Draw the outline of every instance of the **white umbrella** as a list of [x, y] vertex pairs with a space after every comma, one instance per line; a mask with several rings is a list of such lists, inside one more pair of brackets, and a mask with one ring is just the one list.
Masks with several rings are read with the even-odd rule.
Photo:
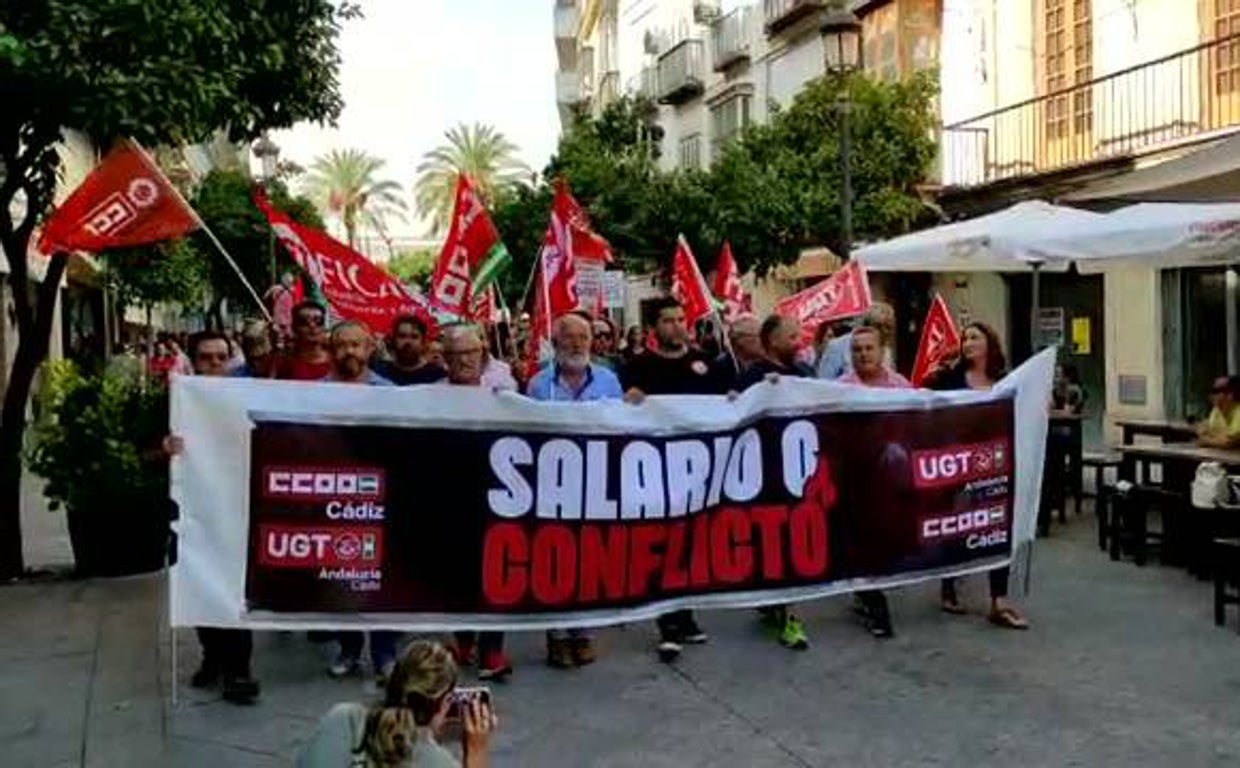
[[1103, 218], [1101, 214], [1053, 205], [1036, 200], [1022, 202], [998, 212], [914, 233], [857, 249], [852, 256], [871, 271], [966, 272], [1026, 272], [1038, 268], [1062, 273], [1068, 269], [1069, 260], [1061, 257], [1044, 245], [1034, 247], [1061, 230], [1082, 228]]
[[1030, 245], [1035, 251], [1042, 250], [1074, 261], [1081, 273], [1098, 273], [1109, 269], [1135, 266], [1162, 269], [1204, 266], [1225, 266], [1235, 263], [1240, 249], [1240, 204], [1145, 203], [1129, 206], [1099, 217], [1094, 221], [1075, 223], [1055, 233], [1048, 233], [1040, 240]]

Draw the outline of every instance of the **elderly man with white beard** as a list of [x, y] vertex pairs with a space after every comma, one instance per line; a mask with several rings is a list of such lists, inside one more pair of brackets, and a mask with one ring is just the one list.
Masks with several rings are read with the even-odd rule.
[[[609, 368], [591, 362], [592, 344], [592, 325], [589, 318], [582, 313], [571, 313], [558, 318], [553, 331], [553, 342], [555, 349], [555, 360], [532, 379], [528, 388], [528, 396], [536, 400], [564, 403], [574, 403], [608, 399], [622, 399], [623, 393], [618, 378]], [[584, 629], [550, 630], [547, 635], [547, 662], [551, 667], [564, 669], [591, 664], [597, 656], [590, 635]]]

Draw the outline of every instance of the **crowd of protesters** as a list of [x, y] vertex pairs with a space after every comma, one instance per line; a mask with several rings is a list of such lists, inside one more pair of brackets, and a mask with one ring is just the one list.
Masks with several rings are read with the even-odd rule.
[[[634, 325], [623, 336], [610, 320], [575, 312], [558, 318], [552, 330], [553, 358], [537, 367], [513, 353], [507, 360], [496, 338], [474, 324], [449, 325], [435, 334], [422, 319], [409, 315], [396, 320], [386, 338], [377, 340], [365, 325], [345, 320], [328, 329], [328, 313], [322, 305], [303, 301], [287, 313], [288, 336], [264, 322], [249, 322], [238, 336], [209, 331], [192, 335], [183, 354], [173, 341], [157, 348], [152, 370], [211, 376], [236, 376], [388, 386], [467, 386], [518, 391], [535, 400], [570, 404], [615, 398], [639, 405], [646, 396], [673, 394], [722, 394], [733, 397], [753, 386], [782, 377], [826, 378], [857, 387], [907, 388], [912, 385], [893, 368], [894, 310], [878, 302], [851, 327], [819, 327], [812, 347], [802, 347], [802, 327], [789, 317], [741, 315], [727, 322], [722, 345], [691, 336], [682, 307], [670, 298], [651, 305], [649, 333]], [[457, 632], [450, 647], [419, 641], [400, 654], [398, 632], [313, 633], [313, 638], [339, 647], [328, 673], [341, 677], [361, 673], [363, 648], [369, 644], [371, 666], [385, 702], [369, 709], [354, 704], [337, 707], [324, 721], [302, 760], [304, 765], [345, 765], [322, 755], [417, 753], [432, 763], [441, 750], [435, 741], [459, 668], [476, 667], [479, 680], [504, 680], [514, 672], [500, 632]], [[191, 681], [197, 687], [219, 687], [227, 701], [254, 702], [260, 691], [249, 666], [253, 639], [247, 630], [201, 629], [202, 665]], [[975, 321], [964, 328], [957, 361], [932, 371], [924, 386], [935, 389], [988, 389], [1006, 373], [1006, 362], [997, 336], [991, 327]], [[566, 626], [546, 634], [546, 661], [555, 669], [585, 666], [598, 658], [591, 632]], [[659, 658], [673, 662], [687, 645], [709, 640], [692, 611], [679, 609], [657, 619]], [[783, 646], [797, 651], [810, 646], [804, 625], [788, 605], [761, 609], [761, 621]], [[895, 634], [887, 599], [880, 590], [858, 592], [855, 608], [868, 632], [878, 639]], [[496, 722], [489, 707], [466, 707], [464, 729], [466, 765], [477, 764]], [[1004, 628], [1023, 629], [1029, 624], [1006, 600], [1008, 572], [1004, 569], [990, 572], [990, 622]], [[953, 614], [965, 613], [955, 580], [943, 580], [942, 611]], [[413, 718], [402, 722], [392, 710], [406, 705]], [[179, 438], [169, 437], [168, 453], [185, 449]], [[520, 326], [510, 348], [522, 348]]]

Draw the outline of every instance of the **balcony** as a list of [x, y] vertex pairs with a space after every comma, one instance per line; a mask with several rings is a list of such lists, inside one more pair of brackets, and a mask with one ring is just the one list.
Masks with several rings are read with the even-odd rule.
[[764, 8], [765, 28], [768, 35], [776, 35], [788, 29], [804, 19], [826, 10], [828, 3], [824, 0], [764, 0]]
[[1240, 126], [1240, 34], [1235, 34], [943, 127], [941, 141], [942, 182], [946, 187], [969, 188], [1009, 179], [1091, 167], [1109, 160], [1126, 160], [1214, 138]]
[[561, 71], [556, 73], [556, 84], [557, 104], [568, 106], [580, 104], [586, 101], [588, 97], [583, 77], [579, 71]]
[[626, 86], [626, 91], [634, 96], [648, 99], [652, 101], [656, 100], [658, 96], [657, 77], [657, 70], [653, 67], [643, 67], [639, 74], [630, 78]]
[[713, 69], [717, 72], [725, 71], [735, 64], [750, 59], [749, 41], [746, 33], [749, 25], [750, 10], [747, 6], [733, 11], [718, 21], [712, 28], [713, 56]]
[[704, 91], [703, 45], [701, 40], [688, 39], [679, 43], [660, 56], [657, 63], [657, 93], [659, 102], [665, 104], [682, 104], [700, 96]]
[[602, 73], [598, 80], [598, 84], [597, 91], [599, 108], [604, 107], [618, 100], [620, 93], [620, 72], [613, 70], [609, 70]]
[[576, 69], [578, 62], [578, 47], [577, 34], [580, 23], [580, 12], [575, 3], [564, 4], [560, 3], [555, 6], [554, 15], [555, 42], [559, 69], [564, 70]]

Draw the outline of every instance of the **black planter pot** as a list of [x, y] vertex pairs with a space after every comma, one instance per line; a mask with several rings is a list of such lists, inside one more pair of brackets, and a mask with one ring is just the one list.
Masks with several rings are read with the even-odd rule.
[[76, 575], [80, 577], [113, 577], [152, 572], [161, 569], [165, 563], [169, 537], [168, 513], [165, 505], [131, 498], [127, 499], [100, 500], [84, 511], [71, 507], [66, 510], [69, 535], [74, 555]]

